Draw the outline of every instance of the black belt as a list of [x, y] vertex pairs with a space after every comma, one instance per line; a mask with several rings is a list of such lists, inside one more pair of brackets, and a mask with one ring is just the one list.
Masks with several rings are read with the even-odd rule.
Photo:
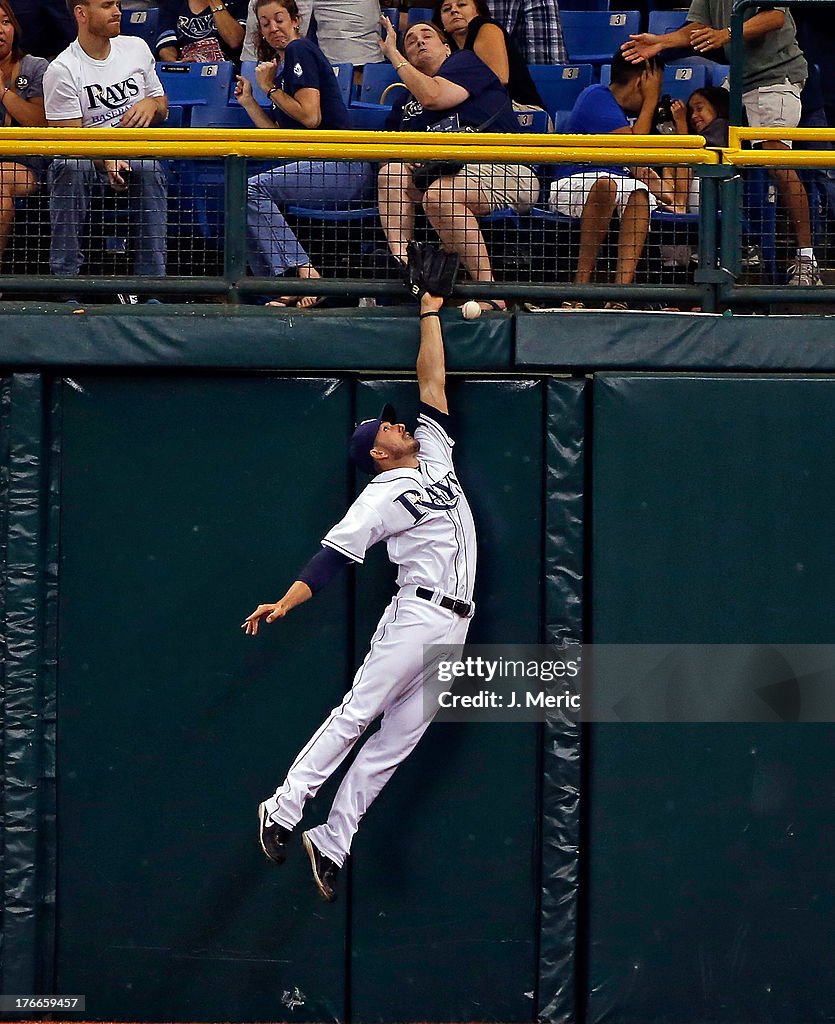
[[415, 593], [417, 597], [437, 604], [444, 608], [453, 612], [461, 617], [469, 617], [472, 607], [470, 603], [464, 601], [456, 600], [446, 596], [442, 596], [439, 600], [434, 601], [435, 593], [431, 590], [424, 587], [416, 587]]

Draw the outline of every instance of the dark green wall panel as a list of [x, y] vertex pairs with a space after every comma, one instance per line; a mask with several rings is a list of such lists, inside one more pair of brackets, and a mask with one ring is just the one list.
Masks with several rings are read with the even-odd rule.
[[274, 1020], [290, 1014], [281, 997], [298, 987], [306, 1002], [291, 1013], [298, 1020], [343, 1019], [345, 1011], [345, 905], [321, 914], [301, 849], [281, 871], [267, 863], [257, 845], [256, 805], [279, 784], [296, 750], [343, 691], [347, 676], [347, 583], [343, 583], [253, 640], [243, 637], [238, 624], [258, 602], [276, 599], [314, 548], [316, 534], [342, 512], [348, 487], [343, 447], [334, 445], [350, 418], [350, 387], [333, 380], [82, 378], [65, 390], [59, 693], [59, 880], [58, 991], [88, 994], [87, 1017], [114, 1020]]
[[[534, 1020], [536, 1012], [537, 847], [539, 729], [535, 724], [434, 724], [370, 810], [354, 843], [352, 854], [352, 1016], [355, 1021], [500, 1019], [505, 1021]], [[543, 384], [532, 381], [470, 381], [450, 387], [450, 405], [460, 425], [455, 452], [457, 470], [472, 506], [479, 535], [479, 566], [475, 597], [477, 609], [469, 639], [481, 643], [537, 642], [541, 623], [543, 440]], [[356, 596], [358, 658], [362, 655], [392, 586], [382, 557], [358, 572]], [[357, 417], [371, 415], [388, 398], [414, 409], [414, 386], [374, 382], [360, 388]]]
[[[539, 957], [539, 1020], [560, 1022], [577, 1018], [577, 1003], [580, 860], [581, 726], [554, 710], [544, 724], [542, 752], [541, 847], [542, 869]], [[580, 643], [584, 637], [586, 461], [587, 380], [551, 380], [547, 382], [545, 538], [544, 580], [545, 590], [545, 628], [543, 640], [561, 645]]]
[[[820, 855], [835, 839], [835, 744], [830, 727], [783, 725], [600, 725], [593, 730], [587, 794], [590, 815], [588, 1020], [637, 1024], [645, 1022], [760, 1021], [793, 1024], [832, 1020], [835, 987], [811, 951], [832, 948], [834, 905], [828, 860]], [[831, 538], [835, 470], [826, 441], [835, 427], [835, 380], [823, 378], [604, 376], [594, 383], [593, 635], [596, 642], [630, 643], [832, 642], [831, 590], [835, 562]]]

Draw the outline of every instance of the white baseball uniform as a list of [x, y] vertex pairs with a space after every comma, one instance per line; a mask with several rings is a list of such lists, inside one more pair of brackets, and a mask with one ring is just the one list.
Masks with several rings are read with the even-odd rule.
[[[363, 746], [338, 789], [327, 822], [309, 831], [310, 838], [322, 854], [342, 866], [361, 818], [396, 769], [416, 745], [434, 716], [424, 708], [422, 678], [424, 645], [464, 643], [473, 612], [472, 597], [476, 566], [476, 535], [471, 511], [454, 471], [447, 416], [422, 403], [414, 436], [420, 442], [419, 469], [401, 468], [384, 471], [373, 478], [340, 521], [321, 542], [361, 565], [370, 546], [386, 539], [389, 559], [398, 566], [398, 591], [381, 618], [366, 657], [355, 676], [349, 691], [298, 755], [282, 785], [266, 803], [267, 815], [289, 830], [300, 822], [305, 804], [337, 768], [370, 724], [382, 713], [381, 727]], [[442, 606], [456, 602], [457, 610]]]

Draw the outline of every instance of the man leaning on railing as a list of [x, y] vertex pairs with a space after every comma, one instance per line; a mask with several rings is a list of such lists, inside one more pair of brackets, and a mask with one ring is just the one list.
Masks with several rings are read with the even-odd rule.
[[[120, 36], [120, 5], [118, 0], [66, 0], [77, 23], [78, 38], [52, 62], [43, 79], [47, 121], [53, 127], [102, 127], [147, 128], [167, 118], [168, 103], [156, 72], [153, 55], [143, 39]], [[53, 275], [70, 276], [79, 273], [83, 260], [79, 236], [87, 215], [91, 191], [103, 180], [115, 191], [124, 191], [135, 184], [139, 206], [135, 273], [140, 276], [164, 276], [166, 271], [167, 187], [164, 171], [158, 161], [109, 159], [102, 161], [60, 158], [53, 161], [49, 174], [51, 235], [50, 266]]]
[[[746, 10], [743, 28], [744, 57], [742, 69], [743, 99], [750, 127], [797, 128], [801, 115], [800, 95], [807, 75], [807, 63], [797, 43], [795, 25], [788, 8], [764, 5]], [[731, 36], [730, 24], [732, 0], [691, 0], [686, 24], [676, 31], [662, 35], [643, 33], [635, 35], [622, 47], [624, 55], [629, 61], [638, 62], [655, 56], [666, 49], [691, 46], [698, 54], [714, 57], [724, 48], [728, 53]], [[790, 168], [774, 168], [770, 170], [789, 217], [797, 240], [797, 254], [788, 267], [788, 284], [793, 285], [817, 286], [822, 284], [812, 244], [810, 214], [807, 194], [795, 170]], [[776, 140], [762, 141], [763, 149], [789, 149], [790, 143]]]

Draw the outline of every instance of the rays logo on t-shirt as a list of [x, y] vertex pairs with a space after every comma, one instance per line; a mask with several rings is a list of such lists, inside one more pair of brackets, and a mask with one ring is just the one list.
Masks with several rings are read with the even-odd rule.
[[298, 77], [302, 76], [303, 71], [302, 67], [300, 63], [295, 63], [293, 70], [295, 76]]
[[115, 110], [122, 106], [132, 98], [140, 94], [140, 86], [132, 76], [124, 81], [106, 86], [99, 84], [84, 85], [84, 90], [86, 94], [88, 106], [91, 111], [103, 107], [111, 111]]
[[404, 120], [419, 116], [423, 113], [423, 107], [417, 99], [411, 98], [403, 105], [403, 118]]

